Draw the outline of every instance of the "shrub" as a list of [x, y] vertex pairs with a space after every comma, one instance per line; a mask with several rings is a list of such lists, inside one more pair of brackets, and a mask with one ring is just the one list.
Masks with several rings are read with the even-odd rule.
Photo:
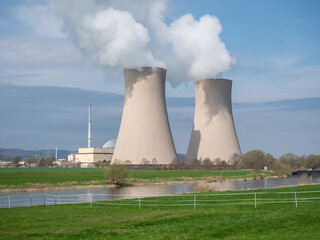
[[128, 178], [129, 177], [129, 173], [125, 168], [125, 166], [120, 164], [115, 163], [111, 165], [110, 164], [110, 168], [106, 173], [106, 177], [110, 184], [117, 185], [122, 185], [124, 180]]
[[220, 181], [221, 182], [225, 181], [224, 180], [223, 171], [220, 171], [220, 177], [219, 175]]
[[277, 162], [275, 162], [273, 166], [273, 169], [277, 176], [281, 176], [285, 175], [286, 176], [290, 176], [291, 174], [291, 169], [289, 165], [283, 163]]
[[256, 180], [258, 176], [258, 174], [256, 173], [252, 173], [251, 176], [253, 179], [254, 180]]
[[302, 185], [308, 184], [308, 178], [307, 174], [304, 174], [300, 176], [300, 179], [299, 184]]
[[201, 182], [202, 183], [198, 183], [196, 186], [195, 191], [198, 192], [207, 192], [214, 191], [216, 190], [214, 185], [209, 183]]

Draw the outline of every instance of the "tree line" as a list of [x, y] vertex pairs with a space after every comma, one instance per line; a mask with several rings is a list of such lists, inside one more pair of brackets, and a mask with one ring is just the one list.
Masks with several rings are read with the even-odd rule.
[[284, 154], [277, 159], [272, 154], [263, 152], [262, 150], [253, 150], [243, 154], [241, 162], [241, 168], [246, 168], [260, 170], [266, 167], [271, 170], [274, 170], [277, 175], [290, 175], [292, 171], [302, 170], [309, 169], [320, 169], [320, 155], [311, 154], [309, 155], [303, 155], [299, 156], [293, 153], [288, 153]]
[[[25, 163], [26, 165], [30, 167], [33, 163], [34, 164], [39, 167], [46, 167], [53, 166], [53, 162], [55, 161], [55, 157], [51, 156], [48, 157], [34, 158], [30, 156], [26, 158]], [[15, 165], [13, 166], [19, 167], [20, 165], [19, 161], [20, 163], [22, 160], [22, 159], [19, 155], [12, 160], [12, 163]]]

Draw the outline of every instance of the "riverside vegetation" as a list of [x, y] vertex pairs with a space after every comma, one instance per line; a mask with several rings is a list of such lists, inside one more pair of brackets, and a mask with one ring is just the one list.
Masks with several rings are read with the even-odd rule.
[[[0, 168], [0, 190], [9, 189], [38, 189], [45, 188], [87, 186], [99, 186], [109, 184], [106, 179], [105, 173], [110, 170], [103, 169], [63, 168]], [[126, 183], [131, 184], [143, 184], [158, 183], [175, 182], [198, 181], [206, 181], [210, 182], [222, 179], [238, 179], [251, 178], [256, 171], [252, 170], [171, 170], [158, 170], [128, 169], [130, 178], [126, 180]], [[271, 171], [258, 171], [265, 177], [271, 177], [276, 175]]]
[[[161, 207], [157, 206], [149, 207], [144, 206], [140, 209], [136, 206], [101, 205], [95, 204], [91, 207], [89, 203], [77, 204], [69, 204], [50, 206], [21, 207], [9, 209], [0, 209], [0, 239], [94, 239], [199, 239], [223, 239], [227, 240], [244, 239], [260, 240], [277, 239], [289, 240], [296, 239], [319, 239], [320, 231], [319, 225], [320, 219], [320, 200], [308, 203], [298, 203], [297, 209], [294, 203], [270, 204], [260, 204], [255, 210], [254, 205], [227, 205], [219, 204], [215, 206], [199, 206], [195, 209], [191, 206], [181, 206]], [[320, 191], [319, 185], [309, 185], [285, 188], [262, 190], [264, 192]], [[126, 200], [110, 201], [109, 203], [125, 203]], [[150, 199], [161, 200], [167, 197], [157, 197]], [[320, 196], [313, 193], [309, 197]], [[236, 192], [228, 191], [220, 194]]]
[[[139, 184], [162, 183], [174, 182], [203, 181], [210, 182], [225, 179], [242, 179], [246, 178], [261, 179], [266, 177], [281, 176], [289, 176], [292, 171], [308, 169], [320, 169], [320, 155], [311, 154], [307, 156], [299, 156], [292, 153], [287, 153], [276, 159], [270, 153], [266, 153], [261, 150], [253, 150], [243, 154], [242, 156], [235, 154], [230, 158], [231, 166], [221, 159], [215, 159], [215, 165], [208, 159], [191, 161], [191, 164], [186, 164], [182, 161], [176, 160], [169, 165], [158, 167], [155, 171], [154, 166], [146, 165], [139, 166], [146, 169], [129, 169], [123, 174], [131, 176], [124, 183], [131, 184]], [[108, 182], [105, 175], [107, 170], [107, 176], [112, 175], [110, 168], [106, 170], [102, 168], [94, 169], [66, 168], [0, 168], [0, 190], [4, 191], [9, 190], [66, 188], [93, 186], [99, 186], [112, 183], [112, 179]], [[52, 165], [53, 158], [33, 159], [29, 156], [28, 160], [37, 162], [39, 166], [48, 166]], [[97, 167], [106, 167], [106, 162], [96, 163]], [[266, 167], [271, 171], [261, 171]], [[18, 164], [21, 159], [17, 157], [16, 163]]]

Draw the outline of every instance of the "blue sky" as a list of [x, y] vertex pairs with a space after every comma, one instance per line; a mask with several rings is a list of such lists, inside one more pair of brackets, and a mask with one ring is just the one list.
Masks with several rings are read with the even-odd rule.
[[[201, 0], [197, 1], [173, 0], [166, 15], [167, 24], [189, 12], [197, 19], [206, 14], [214, 15], [220, 19], [223, 30], [220, 36], [232, 56], [236, 61], [230, 71], [223, 73], [224, 77], [233, 80], [234, 117], [242, 152], [258, 148], [278, 156], [287, 152], [295, 152], [299, 154], [320, 153], [320, 107], [315, 99], [320, 97], [320, 2], [315, 0], [241, 0]], [[49, 10], [47, 1], [11, 1], [0, 1], [0, 80], [1, 108], [0, 147], [12, 148], [17, 147], [26, 149], [58, 147], [73, 150], [86, 144], [86, 114], [87, 102], [92, 101], [94, 110], [96, 103], [96, 120], [94, 145], [99, 146], [109, 139], [116, 137], [121, 117], [121, 101], [124, 86], [121, 69], [113, 69], [106, 71], [89, 62], [60, 28], [61, 24]], [[192, 126], [194, 88], [192, 82], [182, 84], [175, 88], [167, 83], [167, 97], [181, 102], [178, 108], [172, 101], [168, 100], [170, 122], [176, 147], [179, 153], [185, 153]], [[266, 109], [264, 104], [272, 104], [272, 102], [287, 106]], [[298, 104], [299, 108], [290, 108], [291, 104]], [[101, 97], [94, 102], [97, 95]], [[243, 108], [249, 104], [251, 108]], [[33, 96], [27, 96], [27, 91]], [[312, 104], [312, 109], [307, 107]], [[25, 123], [26, 129], [22, 128]]]

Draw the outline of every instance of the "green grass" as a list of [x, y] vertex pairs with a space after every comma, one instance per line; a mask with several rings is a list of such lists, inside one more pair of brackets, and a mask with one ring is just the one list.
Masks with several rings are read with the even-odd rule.
[[[270, 204], [260, 204], [255, 210], [254, 205], [232, 205], [198, 206], [194, 211], [193, 206], [175, 207], [143, 207], [140, 211], [137, 206], [121, 206], [93, 204], [92, 208], [87, 204], [71, 204], [52, 206], [23, 207], [8, 209], [0, 209], [0, 239], [131, 239], [233, 239], [298, 239], [319, 239], [320, 231], [319, 225], [320, 219], [320, 203], [318, 199], [318, 202], [308, 203], [299, 203], [297, 209], [294, 203]], [[311, 185], [258, 191], [256, 192], [303, 191], [320, 191], [320, 185]], [[158, 197], [149, 200], [163, 200], [169, 197]], [[129, 200], [120, 200], [113, 203], [123, 203]], [[308, 195], [319, 197], [319, 193]]]
[[[106, 169], [92, 169], [70, 168], [0, 168], [0, 189], [17, 188], [26, 188], [35, 187], [56, 186], [89, 185], [102, 184], [106, 184], [105, 175]], [[255, 171], [251, 170], [226, 170], [222, 171], [218, 170], [129, 170], [131, 178], [128, 183], [147, 183], [192, 180], [205, 180], [209, 178], [218, 178], [222, 175], [225, 179], [237, 179], [250, 178]], [[265, 171], [259, 171], [266, 177], [275, 175], [273, 172]]]

